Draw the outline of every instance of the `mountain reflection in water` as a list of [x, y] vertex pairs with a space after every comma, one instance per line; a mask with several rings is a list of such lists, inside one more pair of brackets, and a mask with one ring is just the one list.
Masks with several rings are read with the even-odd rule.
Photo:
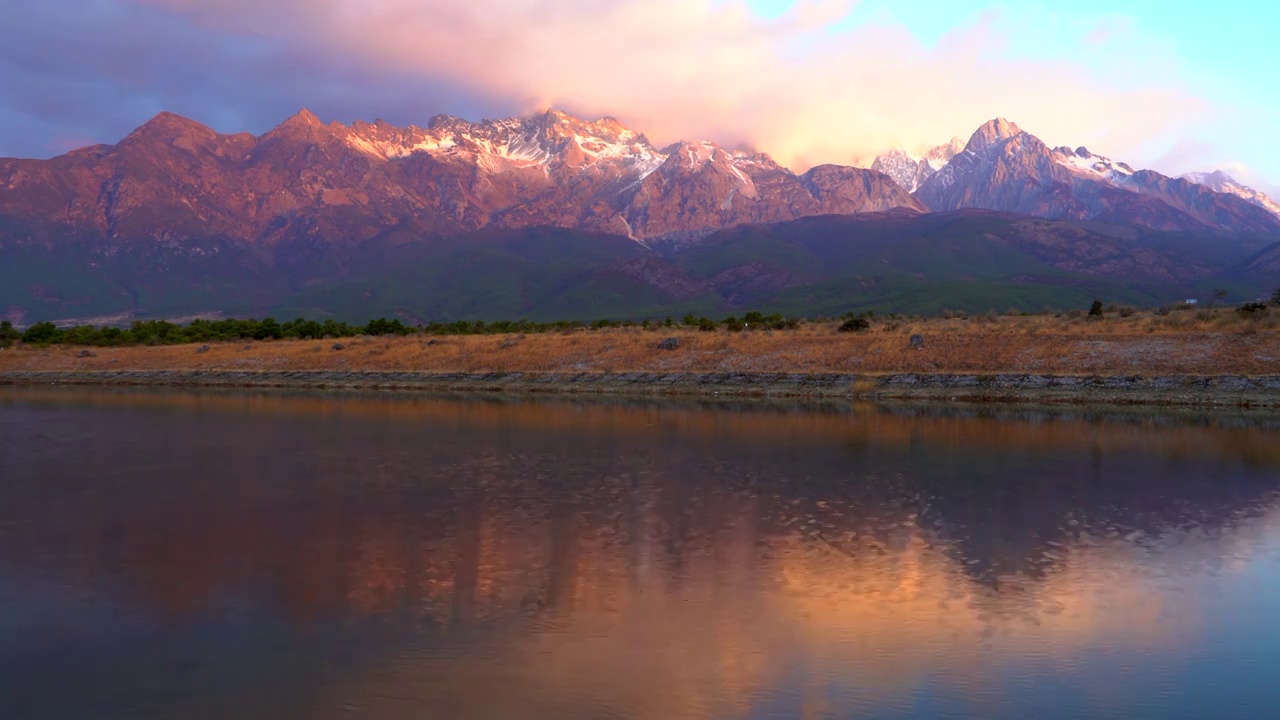
[[1267, 640], [1280, 626], [1280, 432], [1269, 418], [1062, 411], [958, 412], [924, 407], [720, 406], [309, 395], [50, 392], [0, 390], [0, 695], [18, 717], [441, 718], [1081, 717], [1260, 717], [1280, 701], [1271, 672], [1280, 652]]

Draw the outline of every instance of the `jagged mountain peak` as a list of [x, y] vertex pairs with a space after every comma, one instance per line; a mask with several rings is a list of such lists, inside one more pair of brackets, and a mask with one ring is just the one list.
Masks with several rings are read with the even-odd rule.
[[344, 139], [354, 149], [378, 160], [399, 160], [419, 153], [480, 163], [485, 172], [502, 172], [510, 166], [543, 168], [548, 171], [586, 171], [606, 164], [615, 175], [643, 174], [653, 170], [665, 160], [665, 155], [654, 149], [643, 134], [630, 130], [612, 117], [588, 121], [559, 110], [552, 109], [526, 116], [473, 122], [453, 116], [438, 115], [430, 119], [426, 128], [352, 124]]
[[438, 114], [431, 117], [428, 122], [426, 129], [431, 130], [461, 126], [470, 126], [469, 122], [456, 116], [444, 114]]
[[998, 117], [983, 124], [972, 134], [966, 146], [966, 150], [973, 152], [978, 152], [1001, 141], [1021, 135], [1023, 131], [1014, 123], [1002, 117]]
[[1239, 184], [1237, 180], [1230, 174], [1222, 170], [1216, 170], [1209, 172], [1193, 172], [1184, 174], [1179, 177], [1196, 183], [1205, 185], [1216, 184]]
[[1130, 165], [1091, 152], [1083, 145], [1073, 150], [1065, 145], [1052, 150], [1054, 161], [1071, 171], [1089, 176], [1117, 185], [1127, 182], [1136, 172]]
[[285, 120], [281, 125], [284, 126], [299, 125], [318, 126], [323, 124], [319, 118], [311, 111], [304, 107], [297, 112]]
[[1237, 181], [1233, 176], [1222, 170], [1216, 170], [1211, 172], [1196, 172], [1184, 174], [1180, 178], [1220, 193], [1224, 193], [1238, 197], [1254, 205], [1263, 208], [1280, 218], [1280, 204], [1264, 193]]
[[957, 137], [948, 143], [933, 147], [921, 155], [910, 152], [900, 144], [877, 157], [871, 165], [871, 169], [889, 176], [901, 187], [908, 192], [914, 192], [929, 178], [941, 170], [958, 154], [964, 150], [966, 144]]
[[168, 111], [158, 113], [134, 130], [130, 135], [126, 137], [126, 141], [156, 138], [168, 141], [172, 141], [183, 136], [197, 135], [210, 137], [214, 137], [218, 134], [210, 128], [196, 121]]
[[936, 212], [972, 208], [1034, 215], [1042, 217], [1132, 223], [1163, 230], [1201, 230], [1208, 228], [1254, 232], [1280, 232], [1278, 218], [1262, 209], [1256, 199], [1238, 197], [1239, 193], [1218, 192], [1148, 170], [1135, 171], [1130, 165], [1097, 155], [1084, 146], [1049, 149], [1039, 138], [1018, 128], [1014, 123], [998, 118], [986, 123], [975, 132], [963, 152], [921, 185], [915, 196]]
[[346, 126], [336, 121], [326, 126], [314, 113], [303, 107], [297, 112], [284, 120], [262, 136], [263, 140], [273, 140], [288, 139], [299, 142], [315, 143], [338, 134], [347, 130]]

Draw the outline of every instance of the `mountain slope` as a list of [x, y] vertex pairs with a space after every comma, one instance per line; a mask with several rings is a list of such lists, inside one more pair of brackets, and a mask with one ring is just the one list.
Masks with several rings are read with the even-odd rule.
[[207, 239], [194, 246], [134, 245], [105, 256], [94, 243], [0, 248], [0, 314], [20, 323], [102, 317], [187, 316], [198, 313], [323, 317], [357, 320], [392, 314], [413, 322], [428, 320], [528, 318], [541, 320], [679, 316], [689, 312], [719, 316], [747, 309], [776, 310], [800, 315], [835, 314], [862, 307], [915, 312], [1085, 306], [1094, 298], [1148, 305], [1203, 295], [1212, 287], [1229, 287], [1234, 298], [1268, 293], [1275, 279], [1275, 244], [1264, 236], [1159, 232], [1133, 226], [1044, 219], [974, 210], [927, 214], [899, 209], [884, 213], [822, 216], [722, 230], [691, 246], [673, 240], [648, 248], [625, 237], [560, 228], [485, 229], [455, 236], [423, 236], [403, 226], [356, 245], [315, 247], [309, 238], [288, 238], [269, 248], [228, 239]]
[[924, 181], [915, 196], [934, 211], [976, 208], [1025, 214], [1048, 218], [1128, 223], [1161, 230], [1192, 231], [1215, 229], [1249, 232], [1280, 233], [1280, 218], [1236, 196], [1219, 193], [1186, 180], [1169, 178], [1149, 170], [1134, 171], [1128, 166], [1090, 153], [1085, 149], [1051, 148], [1005, 119], [995, 119], [980, 127], [961, 151], [944, 168]]
[[1213, 282], [1237, 288], [1242, 297], [1257, 291], [1268, 281], [1264, 273], [1242, 271], [1238, 265], [1268, 244], [1263, 237], [1237, 238], [1224, 244], [1222, 235], [1158, 232], [1132, 226], [1044, 219], [984, 211], [969, 210], [916, 216], [897, 213], [836, 217], [815, 217], [774, 225], [745, 227], [721, 232], [671, 258], [676, 265], [713, 285], [728, 301], [744, 307], [762, 305], [796, 313], [840, 312], [851, 305], [930, 313], [946, 308], [970, 310], [1080, 306], [1095, 297], [1147, 305], [1171, 302], [1180, 292], [1194, 297]]

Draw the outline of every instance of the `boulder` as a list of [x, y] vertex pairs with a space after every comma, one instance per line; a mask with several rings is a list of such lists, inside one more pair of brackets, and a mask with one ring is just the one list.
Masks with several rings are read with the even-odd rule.
[[658, 349], [670, 351], [679, 349], [681, 342], [680, 338], [676, 337], [669, 337], [658, 343], [657, 347]]
[[924, 337], [920, 334], [913, 334], [910, 338], [910, 347], [913, 349], [922, 350], [924, 346]]

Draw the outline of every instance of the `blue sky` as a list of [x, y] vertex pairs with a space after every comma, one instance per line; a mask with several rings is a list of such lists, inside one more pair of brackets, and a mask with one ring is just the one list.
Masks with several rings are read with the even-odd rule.
[[968, 133], [993, 116], [1007, 117], [1052, 145], [1088, 145], [1092, 151], [1171, 174], [1222, 168], [1269, 192], [1280, 193], [1280, 52], [1275, 49], [1280, 6], [1263, 2], [1173, 3], [1146, 0], [1000, 3], [969, 0], [471, 0], [63, 0], [45, 3], [0, 1], [0, 155], [47, 157], [83, 144], [115, 141], [161, 109], [181, 113], [225, 132], [263, 132], [304, 105], [326, 120], [386, 119], [400, 124], [421, 123], [439, 112], [474, 118], [526, 113], [552, 106], [589, 116], [612, 115], [659, 140], [708, 139], [760, 149], [797, 169], [819, 162], [857, 163], [895, 144], [919, 150]]
[[[1075, 0], [1071, 2], [1035, 0], [1001, 3], [966, 0], [863, 0], [854, 4], [843, 20], [831, 24], [831, 30], [869, 23], [903, 25], [923, 44], [934, 46], [960, 28], [987, 21], [1005, 29], [1009, 57], [1073, 62], [1104, 74], [1118, 58], [1155, 77], [1177, 77], [1220, 112], [1219, 127], [1205, 129], [1205, 140], [1219, 146], [1218, 162], [1247, 164], [1263, 183], [1280, 186], [1280, 49], [1280, 3], [1258, 1], [1198, 3], [1145, 0]], [[750, 5], [763, 17], [780, 17], [795, 6], [793, 0], [750, 0]]]

